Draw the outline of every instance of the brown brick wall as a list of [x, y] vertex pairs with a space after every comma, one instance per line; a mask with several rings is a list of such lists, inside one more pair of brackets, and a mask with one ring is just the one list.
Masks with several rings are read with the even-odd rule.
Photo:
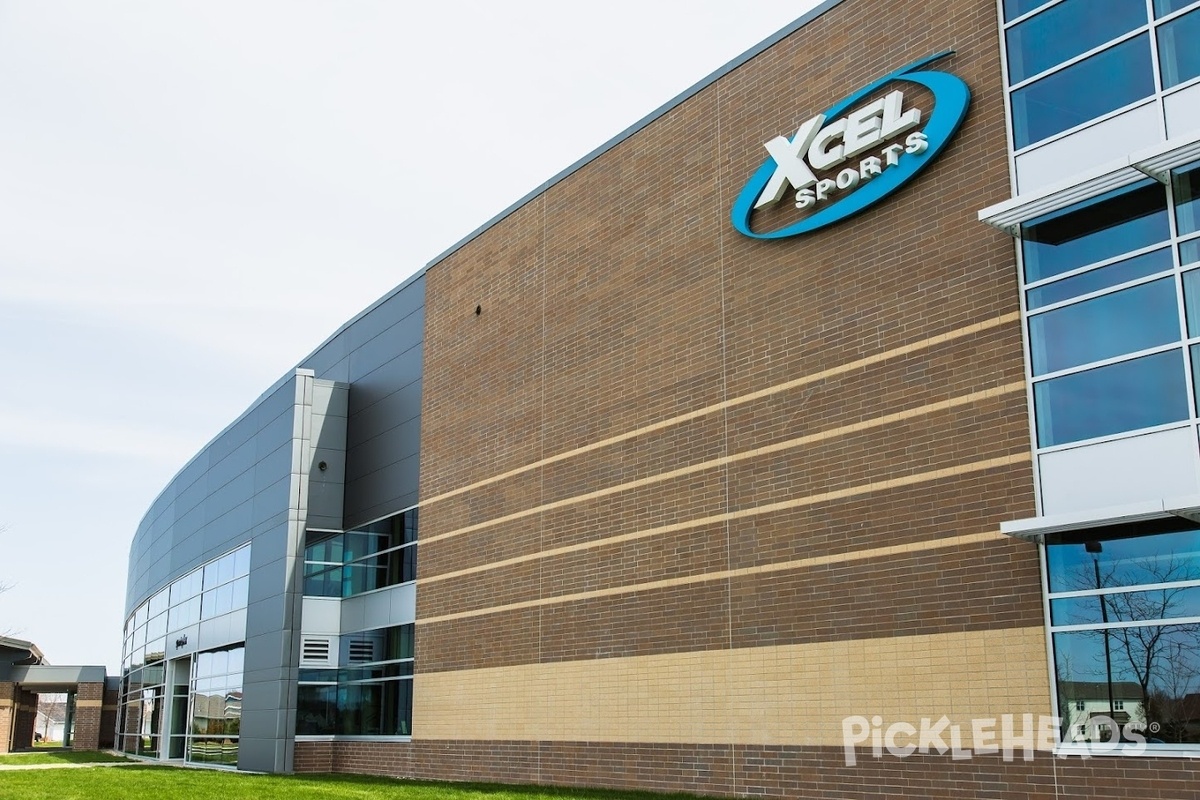
[[15, 694], [16, 698], [15, 711], [12, 740], [12, 750], [29, 749], [33, 744], [33, 735], [35, 731], [38, 699], [36, 694], [23, 690], [18, 689]]
[[[962, 634], [978, 648], [986, 631], [1016, 631], [1022, 649], [1011, 669], [992, 654], [964, 653], [958, 677], [978, 675], [979, 703], [1042, 702], [1047, 693], [1037, 550], [995, 535], [1000, 523], [1035, 511], [1013, 240], [977, 222], [976, 211], [1009, 195], [995, 0], [848, 0], [540, 194], [427, 273], [421, 461], [421, 565], [417, 596], [417, 671], [435, 680], [439, 692], [415, 696], [416, 719], [441, 720], [438, 738], [404, 743], [299, 742], [298, 769], [776, 796], [864, 797], [883, 787], [897, 797], [983, 796], [1001, 783], [1012, 797], [1042, 797], [1057, 764], [913, 759], [838, 771], [842, 753], [806, 743], [802, 719], [789, 746], [654, 743], [549, 741], [586, 736], [514, 733], [500, 704], [455, 698], [454, 671], [470, 671], [474, 689], [509, 679], [504, 697], [519, 697], [518, 673], [553, 682], [570, 663], [865, 640]], [[850, 221], [802, 238], [767, 243], [738, 235], [727, 218], [734, 197], [767, 156], [762, 146], [870, 81], [917, 59], [952, 47], [957, 54], [936, 67], [959, 74], [972, 88], [973, 107], [958, 137], [920, 177], [887, 200]], [[756, 692], [751, 669], [729, 697]], [[701, 680], [679, 657], [680, 684]], [[879, 674], [876, 689], [912, 676]], [[896, 662], [933, 668], [919, 653]], [[823, 708], [838, 708], [831, 679]], [[446, 727], [460, 717], [476, 734]]]
[[99, 749], [103, 733], [102, 729], [103, 707], [105, 700], [104, 683], [79, 683], [76, 696], [76, 703], [73, 748], [79, 750], [92, 750]]
[[978, 755], [956, 761], [948, 754], [874, 758], [869, 749], [856, 750], [857, 764], [848, 767], [842, 749], [775, 746], [554, 742], [415, 741], [411, 743], [299, 742], [296, 748], [297, 772], [343, 772], [441, 780], [651, 789], [723, 796], [755, 796], [796, 800], [859, 800], [884, 797], [918, 800], [961, 800], [968, 797], [995, 800], [1073, 800], [1154, 796], [1163, 800], [1192, 800], [1195, 796], [1196, 769], [1188, 759], [1056, 758], [1040, 753], [1027, 762], [1019, 749], [1009, 762], [1000, 755]]

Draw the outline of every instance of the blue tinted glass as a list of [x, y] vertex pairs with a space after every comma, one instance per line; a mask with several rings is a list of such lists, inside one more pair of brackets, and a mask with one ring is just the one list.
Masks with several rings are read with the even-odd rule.
[[1181, 264], [1186, 266], [1200, 261], [1200, 240], [1191, 240], [1180, 245], [1180, 252]]
[[1034, 391], [1039, 446], [1044, 447], [1145, 428], [1186, 419], [1189, 414], [1181, 351], [1174, 350], [1036, 383]]
[[1007, 47], [1010, 83], [1015, 84], [1090, 50], [1147, 23], [1145, 0], [1066, 0], [1019, 24], [1007, 32]]
[[1173, 12], [1183, 9], [1195, 1], [1193, 0], [1154, 0], [1155, 13], [1156, 17], [1163, 17]]
[[1180, 234], [1185, 235], [1200, 230], [1200, 164], [1193, 164], [1174, 172], [1172, 178], [1176, 206], [1177, 224]]
[[1095, 729], [1099, 723], [1093, 715], [1109, 717], [1116, 721], [1153, 722], [1150, 744], [1195, 742], [1196, 736], [1191, 722], [1196, 696], [1192, 693], [1196, 675], [1200, 673], [1200, 638], [1195, 625], [1177, 624], [1054, 633], [1053, 642], [1059, 702], [1062, 713], [1062, 736], [1065, 741], [1106, 741], [1107, 735]]
[[1143, 255], [1029, 290], [1027, 294], [1027, 307], [1031, 310], [1161, 272], [1174, 267], [1170, 249], [1161, 249]]
[[1174, 279], [1165, 278], [1029, 317], [1030, 343], [1034, 375], [1040, 375], [1177, 341], [1180, 337]]
[[[1160, 590], [1068, 598], [1051, 601], [1052, 625], [1103, 624], [1105, 614], [1108, 622], [1145, 621], [1161, 619], [1200, 616], [1200, 587]], [[1102, 597], [1104, 605], [1101, 609]]]
[[1183, 280], [1185, 314], [1188, 336], [1195, 336], [1200, 335], [1200, 271], [1184, 273]]
[[[1111, 588], [1200, 579], [1200, 529], [1193, 523], [1180, 519], [1165, 519], [1139, 527], [1118, 528], [1114, 534], [1092, 536], [1082, 533], [1057, 534], [1047, 538], [1047, 560], [1050, 592], [1054, 593], [1102, 588]], [[1154, 532], [1138, 535], [1145, 527]], [[1099, 586], [1096, 579], [1097, 571], [1100, 577]]]
[[1190, 350], [1190, 358], [1192, 373], [1194, 390], [1198, 396], [1196, 400], [1196, 407], [1200, 410], [1200, 346], [1193, 346]]
[[1031, 283], [1169, 239], [1170, 231], [1165, 188], [1154, 181], [1146, 181], [1101, 196], [1033, 221], [1022, 228], [1022, 249], [1026, 281]]
[[1004, 15], [1006, 21], [1010, 21], [1021, 16], [1046, 3], [1049, 0], [1004, 0]]
[[1011, 95], [1015, 145], [1018, 149], [1088, 121], [1153, 94], [1155, 90], [1148, 33], [1143, 34], [1110, 49], [1100, 52], [1059, 72], [1052, 74], [1018, 90]]
[[1200, 9], [1187, 14], [1160, 27], [1158, 31], [1158, 46], [1163, 88], [1169, 88], [1194, 78], [1200, 74]]

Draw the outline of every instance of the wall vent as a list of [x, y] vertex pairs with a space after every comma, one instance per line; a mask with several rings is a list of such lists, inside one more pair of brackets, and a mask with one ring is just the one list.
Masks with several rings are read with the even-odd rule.
[[330, 637], [302, 637], [301, 666], [331, 666], [330, 657], [332, 649]]

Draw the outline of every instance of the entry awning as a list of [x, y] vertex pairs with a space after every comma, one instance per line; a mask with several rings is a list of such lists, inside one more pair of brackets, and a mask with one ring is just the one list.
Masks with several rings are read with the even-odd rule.
[[1018, 235], [1020, 224], [1071, 205], [1082, 200], [1134, 183], [1149, 176], [1163, 183], [1169, 182], [1171, 170], [1200, 159], [1200, 130], [1188, 134], [1133, 153], [1079, 174], [1069, 179], [988, 207], [977, 213], [981, 221], [1014, 236]]
[[1112, 507], [1029, 518], [1001, 523], [1000, 529], [1004, 534], [1033, 541], [1040, 541], [1047, 534], [1115, 526], [1171, 517], [1178, 517], [1200, 523], [1200, 495], [1187, 495]]

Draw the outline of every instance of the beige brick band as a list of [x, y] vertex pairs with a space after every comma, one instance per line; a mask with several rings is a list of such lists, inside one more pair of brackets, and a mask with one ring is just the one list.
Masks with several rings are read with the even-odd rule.
[[842, 746], [842, 719], [854, 715], [883, 717], [884, 725], [905, 721], [919, 727], [922, 718], [938, 719], [943, 715], [964, 726], [963, 742], [971, 742], [970, 719], [1027, 714], [1050, 714], [1044, 631], [1041, 627], [996, 630], [552, 663], [415, 675], [414, 737], [420, 739], [778, 744], [813, 746]]
[[76, 708], [103, 708], [103, 702], [99, 700], [76, 700]]

